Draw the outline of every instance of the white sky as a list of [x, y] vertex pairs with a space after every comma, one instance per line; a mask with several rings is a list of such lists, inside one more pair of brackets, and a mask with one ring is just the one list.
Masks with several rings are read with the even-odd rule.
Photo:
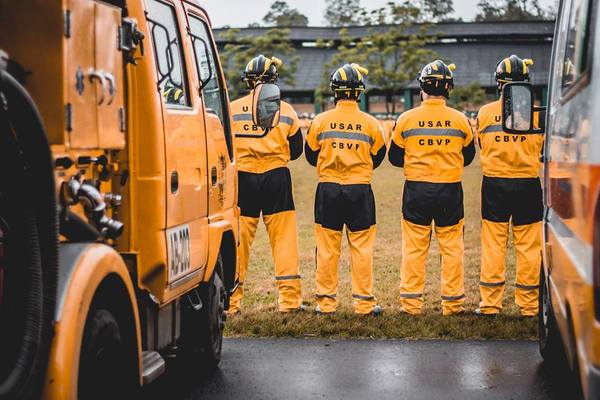
[[[261, 22], [262, 18], [267, 12], [273, 0], [200, 0], [199, 3], [206, 9], [210, 16], [214, 27], [220, 27], [227, 25], [234, 27], [245, 27], [249, 24], [255, 22]], [[314, 26], [319, 26], [324, 24], [323, 18], [325, 3], [323, 0], [286, 0], [289, 6], [297, 9], [309, 18], [309, 25]], [[455, 17], [463, 17], [463, 20], [470, 20], [477, 14], [477, 6], [478, 0], [454, 0]], [[371, 9], [385, 6], [389, 0], [362, 0], [361, 4]], [[540, 2], [545, 8], [554, 0], [540, 0]]]

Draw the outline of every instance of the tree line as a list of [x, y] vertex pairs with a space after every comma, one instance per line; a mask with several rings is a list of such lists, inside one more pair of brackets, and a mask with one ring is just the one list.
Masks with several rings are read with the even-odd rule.
[[[554, 18], [555, 12], [554, 7], [545, 8], [541, 6], [537, 0], [479, 0], [475, 21], [482, 22], [488, 21], [541, 20], [550, 20]], [[398, 2], [390, 1], [385, 7], [369, 10], [361, 5], [361, 0], [325, 0], [326, 7], [323, 17], [327, 26], [336, 27], [358, 26], [390, 23], [388, 10], [390, 6], [396, 6]], [[280, 0], [273, 2], [268, 12], [263, 18], [262, 23], [252, 23], [249, 27], [267, 26], [272, 27], [301, 27], [308, 26], [308, 18], [298, 10], [289, 6], [286, 1]], [[404, 4], [409, 4], [419, 10], [418, 22], [449, 22], [462, 21], [462, 18], [453, 17], [454, 7], [452, 0], [416, 0]]]
[[[432, 51], [425, 48], [426, 44], [435, 41], [436, 36], [433, 23], [463, 21], [453, 17], [454, 9], [452, 0], [442, 0], [390, 1], [383, 7], [370, 10], [362, 6], [360, 0], [325, 0], [326, 6], [324, 18], [328, 26], [340, 28], [340, 39], [335, 42], [318, 41], [316, 46], [326, 48], [337, 47], [334, 56], [325, 66], [321, 82], [315, 93], [318, 101], [322, 102], [329, 96], [328, 81], [331, 70], [347, 62], [357, 62], [369, 69], [368, 85], [377, 88], [385, 97], [387, 112], [394, 113], [402, 88], [414, 80], [421, 67], [438, 56]], [[239, 75], [249, 59], [259, 54], [276, 55], [286, 61], [280, 73], [282, 81], [292, 86], [299, 59], [289, 39], [289, 28], [308, 26], [308, 18], [296, 9], [290, 7], [286, 1], [274, 1], [260, 24], [251, 24], [251, 27], [271, 27], [258, 37], [243, 36], [238, 29], [228, 29], [221, 36], [226, 43], [222, 54], [225, 64], [229, 90], [234, 98], [243, 94], [246, 89]], [[536, 0], [480, 0], [475, 21], [538, 20], [549, 20], [554, 18], [552, 9], [543, 9]], [[484, 93], [477, 83], [453, 90], [452, 104], [464, 108], [474, 99], [483, 101]], [[348, 28], [352, 26], [366, 26], [368, 33], [360, 38], [352, 37]], [[386, 29], [377, 29], [385, 24]]]

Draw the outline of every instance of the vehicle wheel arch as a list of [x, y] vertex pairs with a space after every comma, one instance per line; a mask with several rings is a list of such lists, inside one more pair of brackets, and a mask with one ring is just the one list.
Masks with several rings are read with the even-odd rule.
[[[128, 339], [132, 343], [133, 363], [136, 367], [135, 381], [138, 385], [141, 381], [140, 357], [141, 351], [141, 336], [139, 314], [134, 288], [127, 268], [120, 254], [111, 247], [100, 243], [62, 243], [59, 249], [59, 295], [55, 315], [56, 325], [43, 398], [66, 398], [77, 389], [78, 375], [71, 372], [79, 370], [80, 353], [88, 317], [95, 306], [108, 299], [121, 310], [116, 317], [126, 328], [127, 332], [131, 335]], [[125, 319], [121, 313], [130, 314]]]
[[135, 373], [134, 379], [139, 380], [139, 368], [138, 339], [136, 332], [136, 325], [134, 309], [134, 304], [132, 304], [126, 285], [118, 274], [114, 273], [107, 274], [96, 289], [88, 313], [95, 308], [105, 308], [113, 313], [119, 325], [123, 330], [125, 340], [131, 353], [131, 357], [133, 370], [132, 373]]
[[578, 353], [576, 335], [572, 309], [571, 305], [568, 300], [565, 302], [566, 316], [565, 320], [566, 324], [566, 340], [564, 341], [566, 349], [567, 359], [569, 367], [574, 372], [578, 367]]

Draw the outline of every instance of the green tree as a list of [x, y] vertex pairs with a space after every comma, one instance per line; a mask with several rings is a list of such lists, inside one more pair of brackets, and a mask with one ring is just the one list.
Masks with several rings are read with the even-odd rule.
[[325, 11], [324, 18], [328, 26], [337, 27], [343, 27], [355, 25], [365, 25], [366, 23], [364, 19], [365, 11], [360, 4], [360, 0], [325, 0], [326, 7]]
[[[393, 25], [406, 20], [415, 23], [430, 23], [452, 21], [460, 21], [463, 19], [453, 17], [454, 9], [453, 0], [415, 0], [411, 1], [389, 1], [384, 7], [372, 9], [371, 11], [364, 11], [360, 15], [364, 25]], [[407, 12], [407, 10], [415, 10], [415, 12]]]
[[450, 94], [450, 98], [448, 102], [449, 105], [462, 111], [467, 111], [465, 110], [473, 111], [477, 109], [485, 103], [485, 91], [480, 86], [478, 82], [474, 81], [467, 85], [454, 87]]
[[263, 17], [263, 22], [268, 26], [285, 27], [308, 26], [308, 18], [296, 9], [290, 8], [286, 1], [274, 1], [271, 5], [269, 12]]
[[455, 12], [454, 11], [453, 0], [419, 0], [418, 3], [424, 17], [424, 20], [431, 22], [435, 22], [454, 21], [451, 15]]
[[273, 28], [268, 30], [259, 36], [240, 36], [240, 31], [236, 29], [229, 29], [223, 33], [223, 40], [226, 44], [221, 54], [221, 58], [224, 62], [224, 69], [227, 80], [230, 97], [234, 99], [243, 95], [247, 90], [245, 83], [241, 80], [241, 76], [248, 62], [253, 58], [261, 54], [269, 57], [274, 56], [283, 60], [283, 64], [278, 70], [281, 81], [290, 85], [294, 84], [294, 76], [299, 58], [295, 53], [295, 49], [290, 41], [288, 29]]
[[546, 10], [540, 6], [537, 0], [480, 0], [478, 4], [478, 13], [474, 20], [479, 22], [498, 21], [519, 21], [542, 20], [548, 20], [553, 19], [553, 13], [551, 9]]
[[[434, 38], [428, 32], [430, 25], [426, 24], [414, 25], [420, 18], [420, 10], [408, 2], [400, 4], [389, 3], [387, 7], [372, 14], [372, 18], [377, 21], [393, 18], [397, 23], [384, 29], [371, 28], [366, 36], [361, 38], [351, 37], [347, 29], [341, 29], [340, 34], [341, 39], [337, 47], [337, 51], [331, 61], [326, 67], [321, 84], [316, 93], [321, 101], [330, 94], [328, 85], [330, 72], [336, 68], [346, 63], [356, 62], [366, 67], [369, 71], [367, 78], [367, 86], [377, 88], [386, 96], [386, 111], [394, 114], [396, 103], [395, 99], [408, 84], [413, 81], [423, 66], [436, 58], [435, 53], [424, 46]], [[321, 43], [322, 46], [333, 45], [330, 43]]]

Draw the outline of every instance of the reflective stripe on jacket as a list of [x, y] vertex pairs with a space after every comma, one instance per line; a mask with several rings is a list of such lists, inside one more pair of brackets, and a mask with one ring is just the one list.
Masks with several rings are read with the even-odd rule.
[[463, 149], [470, 145], [473, 140], [473, 133], [467, 117], [462, 113], [446, 105], [444, 99], [430, 99], [422, 102], [420, 106], [404, 113], [399, 117], [392, 134], [392, 139], [395, 145], [404, 150], [404, 162], [405, 176], [407, 180], [437, 183], [452, 183], [461, 181], [464, 160]]
[[264, 134], [263, 130], [255, 126], [252, 121], [252, 93], [231, 103], [232, 124], [232, 131], [235, 136], [237, 165], [240, 171], [255, 173], [261, 173], [286, 166], [290, 159], [290, 146], [288, 138], [295, 135], [299, 129], [299, 121], [297, 115], [292, 106], [281, 100], [281, 111], [279, 124], [268, 132], [264, 137], [259, 137]]
[[490, 177], [523, 178], [539, 177], [540, 159], [544, 138], [542, 134], [510, 134], [503, 132], [501, 118], [501, 103], [499, 99], [482, 107], [479, 112], [477, 118], [478, 143], [481, 149], [480, 155], [483, 174]]
[[383, 134], [378, 121], [370, 115], [361, 111], [356, 101], [343, 100], [338, 102], [335, 108], [320, 114], [316, 117], [311, 125], [306, 139], [308, 148], [314, 152], [318, 152], [316, 164], [320, 182], [330, 182], [342, 184], [367, 184], [371, 182], [374, 166], [374, 157], [385, 151], [385, 144]]

